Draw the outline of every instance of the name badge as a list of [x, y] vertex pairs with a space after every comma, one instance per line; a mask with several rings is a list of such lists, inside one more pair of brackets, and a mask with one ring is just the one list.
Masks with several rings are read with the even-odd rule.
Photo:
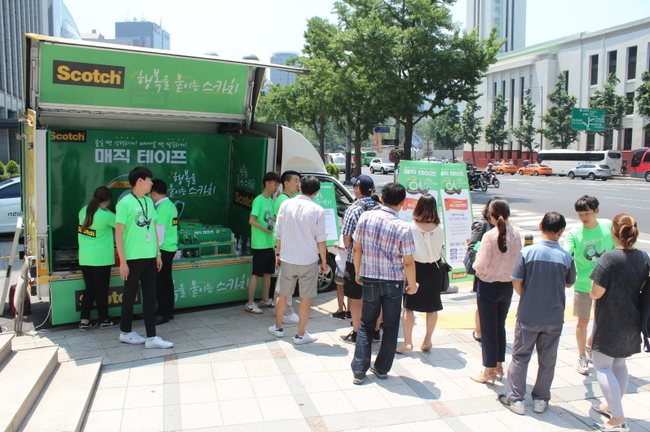
[[151, 235], [148, 231], [146, 234], [145, 241], [150, 242], [151, 238]]

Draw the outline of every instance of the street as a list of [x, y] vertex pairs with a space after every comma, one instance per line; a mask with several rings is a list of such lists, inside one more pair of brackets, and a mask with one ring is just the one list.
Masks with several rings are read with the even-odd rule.
[[[501, 184], [499, 189], [490, 186], [487, 192], [472, 191], [472, 202], [475, 207], [484, 205], [491, 197], [498, 196], [508, 199], [513, 215], [513, 225], [522, 231], [514, 219], [517, 213], [526, 212], [526, 221], [525, 228], [534, 228], [530, 231], [535, 231], [537, 223], [531, 222], [535, 218], [530, 216], [531, 213], [539, 214], [539, 221], [543, 214], [549, 211], [556, 211], [564, 215], [569, 224], [579, 222], [573, 206], [578, 197], [585, 195], [595, 196], [600, 202], [600, 217], [610, 219], [620, 213], [628, 213], [637, 219], [640, 235], [636, 247], [650, 253], [650, 184], [642, 180], [616, 178], [609, 181], [572, 179], [557, 176], [545, 177], [526, 176], [505, 174], [497, 176]], [[369, 168], [363, 166], [362, 172], [372, 177], [379, 194], [383, 185], [393, 180], [393, 175], [370, 174]], [[346, 175], [342, 174], [339, 180], [344, 181]]]

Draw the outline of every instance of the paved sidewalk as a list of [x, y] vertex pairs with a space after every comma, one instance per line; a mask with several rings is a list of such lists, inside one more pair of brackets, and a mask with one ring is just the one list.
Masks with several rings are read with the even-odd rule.
[[[174, 321], [158, 327], [159, 335], [176, 343], [172, 350], [150, 350], [117, 342], [119, 329], [95, 330], [82, 333], [73, 327], [51, 329], [38, 335], [16, 338], [16, 347], [60, 344], [61, 360], [103, 355], [105, 365], [85, 425], [86, 431], [304, 431], [508, 431], [593, 430], [593, 421], [603, 421], [588, 408], [602, 394], [592, 371], [589, 377], [576, 373], [575, 321], [567, 321], [561, 341], [551, 404], [547, 412], [541, 415], [532, 413], [531, 400], [527, 400], [526, 416], [519, 416], [502, 407], [496, 400], [497, 394], [504, 392], [506, 379], [493, 385], [477, 384], [468, 377], [482, 370], [480, 346], [471, 338], [475, 300], [468, 283], [458, 293], [443, 296], [444, 314], [459, 317], [434, 332], [434, 347], [430, 353], [415, 351], [408, 357], [398, 355], [387, 381], [378, 381], [371, 373], [363, 386], [353, 386], [350, 365], [354, 346], [342, 343], [338, 336], [349, 332], [349, 322], [331, 318], [336, 306], [335, 292], [316, 297], [308, 330], [319, 338], [317, 342], [297, 347], [291, 343], [294, 328], [285, 326], [286, 338], [277, 339], [266, 332], [274, 320], [269, 310], [261, 315], [245, 314], [242, 304], [201, 311], [178, 313]], [[627, 360], [631, 378], [624, 404], [633, 431], [650, 431], [650, 355], [642, 353]], [[424, 318], [417, 313], [414, 340], [419, 347], [424, 329]], [[529, 371], [529, 384], [537, 372], [534, 360]], [[135, 331], [144, 332], [142, 321], [135, 321]], [[512, 327], [508, 327], [508, 342], [513, 340]], [[516, 308], [516, 294], [511, 308]]]

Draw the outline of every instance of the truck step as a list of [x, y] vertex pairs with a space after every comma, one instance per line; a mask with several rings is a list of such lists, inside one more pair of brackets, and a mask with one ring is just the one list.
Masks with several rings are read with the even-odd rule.
[[19, 431], [24, 432], [39, 432], [47, 430], [67, 432], [80, 431], [102, 367], [102, 356], [87, 359], [68, 361], [59, 364], [50, 381], [45, 387], [41, 395], [28, 415]]
[[12, 342], [11, 342], [15, 335], [12, 331], [11, 333], [0, 333], [0, 364], [11, 352]]
[[17, 431], [44, 386], [47, 382], [58, 363], [58, 345], [49, 347], [37, 348], [12, 352], [0, 364], [0, 388], [6, 396], [0, 406], [0, 432], [13, 432]]

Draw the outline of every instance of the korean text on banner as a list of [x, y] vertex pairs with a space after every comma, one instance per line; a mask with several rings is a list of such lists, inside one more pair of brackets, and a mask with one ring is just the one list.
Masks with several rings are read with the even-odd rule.
[[326, 229], [326, 245], [331, 246], [339, 239], [339, 222], [334, 187], [334, 183], [327, 183], [323, 182], [319, 191], [313, 201], [325, 209]]

